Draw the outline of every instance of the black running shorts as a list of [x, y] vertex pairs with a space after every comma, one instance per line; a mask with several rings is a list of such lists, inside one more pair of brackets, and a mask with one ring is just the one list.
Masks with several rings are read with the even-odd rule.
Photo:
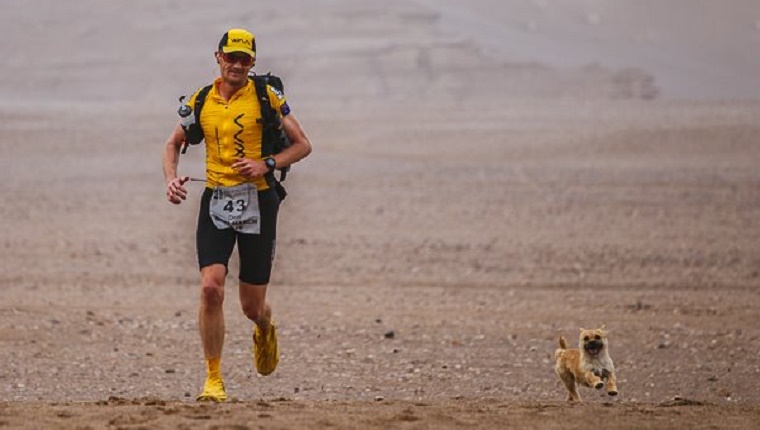
[[275, 250], [277, 216], [280, 203], [280, 199], [272, 186], [268, 190], [258, 192], [259, 206], [261, 219], [260, 234], [251, 234], [239, 233], [230, 228], [220, 230], [214, 225], [209, 212], [209, 206], [212, 193], [212, 188], [206, 188], [202, 196], [197, 226], [196, 243], [199, 267], [203, 268], [215, 264], [221, 264], [227, 267], [233, 249], [237, 241], [240, 264], [239, 280], [246, 283], [261, 285], [269, 283]]

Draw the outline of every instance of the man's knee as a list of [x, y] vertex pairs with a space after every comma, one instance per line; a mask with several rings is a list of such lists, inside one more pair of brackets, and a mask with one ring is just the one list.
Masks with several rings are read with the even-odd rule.
[[257, 323], [271, 314], [271, 309], [266, 301], [267, 284], [260, 285], [248, 284], [241, 282], [240, 288], [241, 298], [241, 307], [243, 312], [249, 320]]
[[263, 303], [250, 302], [242, 305], [243, 312], [250, 321], [257, 322], [264, 314], [264, 307]]
[[208, 277], [203, 279], [201, 287], [201, 299], [205, 305], [217, 306], [222, 304], [224, 299], [224, 287], [222, 282], [212, 277]]

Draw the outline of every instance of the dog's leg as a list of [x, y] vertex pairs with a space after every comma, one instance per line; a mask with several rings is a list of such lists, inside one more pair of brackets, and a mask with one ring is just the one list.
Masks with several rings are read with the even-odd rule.
[[580, 396], [577, 390], [577, 386], [574, 375], [570, 371], [559, 375], [562, 381], [565, 385], [568, 392], [567, 401], [574, 402], [580, 402], [581, 400]]
[[584, 375], [587, 382], [588, 382], [589, 386], [596, 388], [594, 389], [599, 389], [603, 388], [604, 384], [604, 383], [593, 371], [589, 371]]
[[609, 396], [616, 396], [618, 393], [618, 389], [616, 383], [616, 376], [614, 371], [610, 372], [609, 377], [607, 383], [607, 392]]
[[582, 400], [579, 393], [577, 389], [577, 384], [573, 383], [572, 386], [568, 387], [568, 396], [567, 400], [570, 402], [581, 402]]

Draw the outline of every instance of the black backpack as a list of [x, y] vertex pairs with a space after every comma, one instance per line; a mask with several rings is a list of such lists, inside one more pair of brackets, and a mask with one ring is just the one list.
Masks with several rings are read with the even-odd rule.
[[[290, 145], [290, 141], [284, 132], [281, 121], [277, 113], [271, 106], [266, 88], [268, 84], [284, 94], [284, 86], [281, 79], [277, 76], [268, 73], [264, 75], [249, 75], [249, 79], [253, 82], [261, 109], [261, 120], [263, 124], [262, 147], [262, 157], [277, 154]], [[193, 111], [196, 120], [187, 128], [183, 127], [185, 134], [185, 144], [182, 149], [182, 154], [186, 153], [188, 145], [196, 145], [204, 140], [203, 131], [200, 125], [201, 112], [208, 94], [214, 84], [210, 84], [200, 90], [193, 106]], [[275, 186], [283, 199], [285, 192], [279, 182], [284, 181], [290, 166], [276, 169], [281, 173], [279, 181], [275, 180], [273, 172], [267, 175], [267, 181]]]

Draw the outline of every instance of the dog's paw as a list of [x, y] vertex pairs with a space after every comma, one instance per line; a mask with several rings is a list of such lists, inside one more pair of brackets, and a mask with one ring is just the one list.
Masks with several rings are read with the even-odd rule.
[[601, 381], [600, 381], [595, 384], [594, 388], [598, 390], [603, 388], [604, 387], [604, 383]]
[[608, 391], [608, 395], [611, 396], [616, 396], [618, 395], [618, 391], [612, 390], [610, 391]]

